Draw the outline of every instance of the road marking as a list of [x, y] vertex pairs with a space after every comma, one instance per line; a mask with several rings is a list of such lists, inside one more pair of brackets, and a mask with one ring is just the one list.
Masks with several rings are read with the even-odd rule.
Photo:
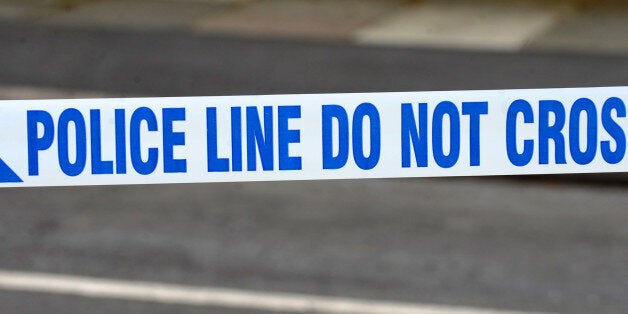
[[26, 99], [30, 100], [37, 99], [64, 98], [68, 99], [83, 98], [99, 98], [119, 96], [121, 97], [127, 95], [119, 94], [114, 95], [110, 93], [95, 91], [74, 90], [53, 88], [36, 87], [30, 86], [6, 85], [0, 85], [0, 99], [5, 100], [22, 100]]
[[398, 13], [382, 20], [381, 22], [364, 27], [356, 32], [356, 41], [360, 43], [383, 45], [424, 46], [447, 48], [465, 48], [470, 49], [515, 51], [521, 49], [531, 38], [549, 28], [562, 16], [570, 12], [569, 8], [556, 5], [539, 5], [535, 3], [522, 2], [468, 1], [426, 1], [413, 6], [405, 7]]
[[354, 299], [350, 298], [329, 297], [301, 294], [261, 292], [246, 290], [190, 286], [152, 282], [129, 281], [67, 275], [0, 270], [0, 289], [7, 290], [72, 295], [93, 298], [105, 298], [199, 306], [213, 306], [240, 309], [274, 311], [279, 312], [316, 313], [342, 313], [381, 314], [385, 313], [442, 314], [516, 314], [521, 312], [450, 306]]

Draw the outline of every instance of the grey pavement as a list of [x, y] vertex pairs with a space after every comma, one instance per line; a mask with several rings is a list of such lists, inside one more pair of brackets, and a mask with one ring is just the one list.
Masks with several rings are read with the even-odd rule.
[[223, 14], [209, 16], [192, 22], [193, 29], [199, 32], [219, 34], [233, 34], [268, 37], [316, 38], [330, 40], [348, 40], [361, 28], [367, 26], [387, 14], [392, 14], [404, 7], [406, 2], [402, 0], [346, 0], [342, 1], [332, 0], [278, 0], [274, 1], [262, 1], [254, 2]]
[[393, 0], [323, 0], [182, 0], [0, 0], [0, 21], [64, 27], [151, 30], [183, 30], [202, 33], [270, 38], [313, 38], [321, 40], [353, 42], [370, 45], [425, 47], [471, 50], [495, 50], [499, 51], [544, 50], [577, 51], [612, 54], [628, 54], [628, 42], [623, 32], [628, 26], [628, 7], [623, 1], [607, 0], [432, 0], [415, 1]]
[[79, 27], [100, 27], [107, 26], [112, 28], [159, 29], [177, 29], [186, 28], [190, 20], [197, 19], [215, 14], [228, 7], [223, 4], [187, 2], [180, 3], [174, 2], [155, 2], [119, 0], [121, 1], [102, 1], [87, 2], [72, 9], [59, 12], [52, 12], [36, 22], [48, 25], [59, 25]]
[[583, 52], [592, 51], [609, 54], [624, 54], [628, 52], [628, 38], [625, 31], [628, 26], [628, 3], [615, 1], [614, 3], [601, 4], [593, 7], [572, 18], [562, 20], [528, 43], [528, 49], [558, 50]]

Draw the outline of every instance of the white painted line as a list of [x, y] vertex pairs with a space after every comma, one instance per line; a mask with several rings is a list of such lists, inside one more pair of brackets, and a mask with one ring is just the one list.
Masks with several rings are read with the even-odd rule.
[[427, 1], [410, 7], [405, 7], [401, 12], [384, 19], [380, 22], [366, 27], [357, 31], [355, 37], [358, 43], [385, 45], [416, 46], [427, 46], [447, 48], [458, 48], [515, 51], [521, 48], [535, 35], [549, 28], [561, 15], [566, 13], [570, 9], [565, 7], [546, 7], [533, 2], [493, 1]]
[[308, 295], [302, 294], [262, 292], [221, 288], [188, 286], [150, 282], [127, 281], [64, 275], [0, 270], [0, 289], [8, 290], [71, 295], [93, 298], [105, 298], [200, 306], [213, 306], [240, 309], [273, 311], [278, 312], [321, 313], [390, 314], [388, 313], [405, 314], [516, 314], [520, 312], [461, 307], [366, 300]]
[[28, 86], [8, 85], [0, 85], [0, 99], [5, 100], [25, 100], [59, 98], [73, 99], [82, 98], [97, 98], [112, 97], [116, 96], [119, 97], [126, 96], [123, 94], [113, 94], [104, 92], [94, 91], [73, 90], [54, 88], [49, 88]]

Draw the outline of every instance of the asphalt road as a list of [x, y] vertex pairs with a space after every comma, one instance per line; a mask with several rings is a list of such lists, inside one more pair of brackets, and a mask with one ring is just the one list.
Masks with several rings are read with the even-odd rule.
[[[45, 272], [196, 285], [437, 304], [569, 313], [628, 313], [628, 196], [623, 185], [574, 184], [568, 181], [522, 180], [517, 178], [441, 179], [334, 181], [266, 183], [0, 189], [0, 269]], [[121, 94], [162, 96], [467, 89], [628, 85], [628, 58], [604, 56], [539, 53], [492, 53], [362, 47], [338, 43], [322, 43], [206, 37], [181, 33], [139, 33], [41, 28], [27, 25], [0, 26], [0, 84], [95, 90]], [[0, 312], [29, 313], [181, 312], [252, 313], [247, 311], [71, 297], [40, 293], [0, 291]]]
[[339, 43], [321, 43], [252, 39], [217, 38], [183, 33], [122, 32], [99, 30], [67, 30], [28, 26], [0, 25], [0, 83], [43, 86], [165, 96], [176, 96], [285, 93], [411, 91], [434, 90], [566, 87], [628, 85], [628, 58], [621, 57], [540, 53], [495, 53], [360, 47]]

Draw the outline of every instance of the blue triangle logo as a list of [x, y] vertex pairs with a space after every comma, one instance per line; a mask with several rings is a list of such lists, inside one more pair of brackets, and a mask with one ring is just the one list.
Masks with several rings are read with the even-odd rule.
[[20, 182], [24, 182], [23, 181], [2, 159], [1, 158], [0, 161], [0, 183]]

